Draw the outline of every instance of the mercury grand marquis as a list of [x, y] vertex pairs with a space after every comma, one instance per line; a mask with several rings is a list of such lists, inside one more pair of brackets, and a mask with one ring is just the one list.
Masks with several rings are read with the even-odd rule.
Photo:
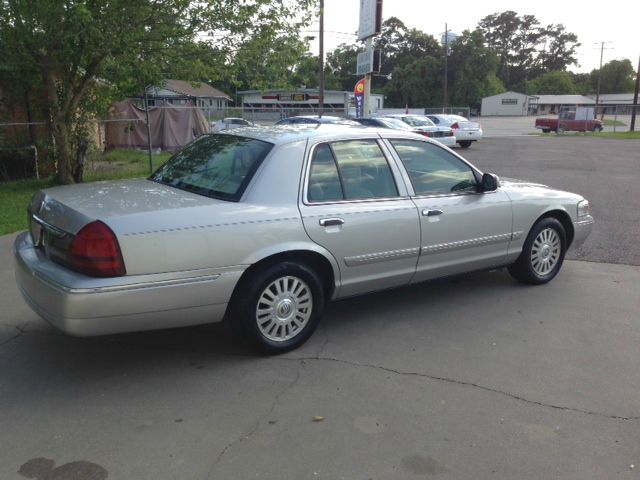
[[202, 136], [184, 148], [147, 179], [101, 182], [46, 188], [35, 195], [28, 208], [31, 229], [16, 237], [14, 251], [17, 285], [32, 310], [59, 329], [71, 335], [88, 336], [193, 325], [226, 320], [264, 352], [279, 353], [298, 347], [311, 336], [328, 301], [477, 270], [506, 267], [515, 279], [530, 284], [543, 284], [556, 277], [568, 248], [584, 242], [594, 222], [584, 197], [538, 184], [502, 179], [479, 170], [453, 151], [423, 136], [398, 130], [322, 125], [307, 127], [242, 128]]

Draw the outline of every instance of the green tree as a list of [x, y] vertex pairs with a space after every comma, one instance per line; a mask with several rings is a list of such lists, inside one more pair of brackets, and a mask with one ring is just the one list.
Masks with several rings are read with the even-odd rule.
[[356, 76], [357, 58], [358, 53], [364, 51], [364, 48], [356, 45], [342, 44], [335, 49], [327, 54], [326, 61], [327, 70], [331, 72], [331, 76], [334, 77], [337, 84], [341, 90], [352, 91], [354, 87], [358, 77]]
[[184, 69], [182, 78], [195, 81], [207, 74], [205, 61], [189, 62], [185, 60], [201, 51], [197, 43], [207, 43], [223, 62], [217, 68], [222, 71], [232, 62], [239, 47], [254, 38], [254, 48], [262, 48], [269, 39], [292, 38], [307, 21], [306, 12], [314, 0], [299, 0], [295, 2], [260, 0], [111, 0], [0, 0], [0, 63], [19, 76], [28, 76], [32, 84], [42, 84], [47, 100], [58, 168], [58, 180], [62, 183], [73, 183], [75, 163], [74, 138], [82, 134], [83, 118], [90, 109], [103, 109], [110, 95], [140, 93], [146, 85], [166, 78], [167, 66], [173, 71]]
[[482, 98], [500, 93], [506, 90], [501, 81], [497, 78], [496, 73], [499, 61], [496, 54], [485, 45], [482, 31], [476, 30], [472, 32], [465, 31], [451, 47], [451, 54], [448, 61], [448, 82], [450, 86], [448, 90], [449, 95], [448, 104], [467, 105], [475, 107], [479, 107]]
[[566, 71], [554, 71], [544, 73], [538, 77], [526, 83], [526, 94], [549, 95], [576, 94], [576, 87], [572, 74]]
[[478, 27], [484, 35], [487, 45], [495, 51], [499, 58], [498, 75], [508, 89], [520, 90], [525, 88], [526, 81], [547, 71], [564, 70], [569, 66], [577, 63], [576, 56], [576, 48], [580, 45], [577, 41], [577, 36], [565, 30], [564, 26], [560, 24], [542, 27], [536, 17], [532, 15], [519, 16], [515, 11], [506, 11], [484, 17], [479, 23]]
[[[628, 93], [634, 91], [635, 83], [635, 71], [630, 59], [624, 59], [622, 60], [613, 60], [602, 66], [600, 93]], [[592, 80], [597, 86], [598, 69], [591, 71]]]

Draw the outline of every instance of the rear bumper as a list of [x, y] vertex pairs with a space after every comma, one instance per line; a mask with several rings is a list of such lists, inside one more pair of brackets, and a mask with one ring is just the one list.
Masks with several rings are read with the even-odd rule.
[[594, 221], [593, 217], [589, 215], [585, 218], [579, 221], [573, 222], [574, 230], [574, 237], [572, 245], [573, 248], [577, 248], [581, 246], [585, 241], [591, 232], [593, 227]]
[[477, 141], [482, 139], [483, 134], [482, 130], [476, 130], [468, 131], [458, 129], [455, 134], [456, 142], [467, 141]]
[[17, 236], [14, 246], [14, 266], [17, 285], [25, 300], [35, 312], [58, 329], [68, 334], [78, 336], [90, 336], [186, 326], [221, 321], [234, 288], [245, 267], [214, 269], [185, 272], [174, 272], [150, 275], [140, 275], [98, 279], [72, 272], [48, 260], [44, 254], [34, 247], [27, 232]]

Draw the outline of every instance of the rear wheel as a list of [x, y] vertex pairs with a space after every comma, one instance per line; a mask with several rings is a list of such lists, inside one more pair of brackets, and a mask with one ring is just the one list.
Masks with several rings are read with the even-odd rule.
[[550, 133], [551, 130], [547, 128], [548, 129], [542, 129], [542, 132], [545, 133]]
[[325, 301], [322, 284], [316, 273], [305, 264], [292, 262], [282, 262], [259, 271], [245, 279], [234, 296], [232, 307], [232, 321], [236, 330], [240, 333], [262, 352], [270, 354], [278, 354], [297, 348], [307, 341], [317, 326], [323, 310]]
[[535, 224], [529, 233], [519, 257], [508, 269], [512, 276], [523, 283], [532, 284], [540, 284], [547, 283], [555, 277], [561, 268], [566, 251], [566, 232], [561, 222], [554, 218], [548, 217], [540, 220]]
[[459, 142], [458, 142], [461, 148], [468, 148], [471, 144], [473, 142], [469, 141], [461, 141]]
[[601, 125], [595, 125], [593, 128], [593, 132], [594, 132], [598, 133], [602, 131], [603, 129]]

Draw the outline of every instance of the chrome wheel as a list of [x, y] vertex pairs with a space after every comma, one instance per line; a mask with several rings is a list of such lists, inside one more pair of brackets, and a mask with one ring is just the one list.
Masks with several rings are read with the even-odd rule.
[[261, 334], [266, 338], [274, 342], [284, 342], [297, 336], [304, 328], [311, 317], [313, 306], [313, 297], [308, 284], [296, 276], [283, 276], [274, 280], [263, 290], [258, 299], [255, 314], [256, 323]]
[[545, 228], [538, 234], [533, 243], [531, 250], [531, 265], [535, 273], [541, 276], [548, 275], [556, 267], [561, 256], [562, 245], [560, 237], [555, 229], [551, 228]]

